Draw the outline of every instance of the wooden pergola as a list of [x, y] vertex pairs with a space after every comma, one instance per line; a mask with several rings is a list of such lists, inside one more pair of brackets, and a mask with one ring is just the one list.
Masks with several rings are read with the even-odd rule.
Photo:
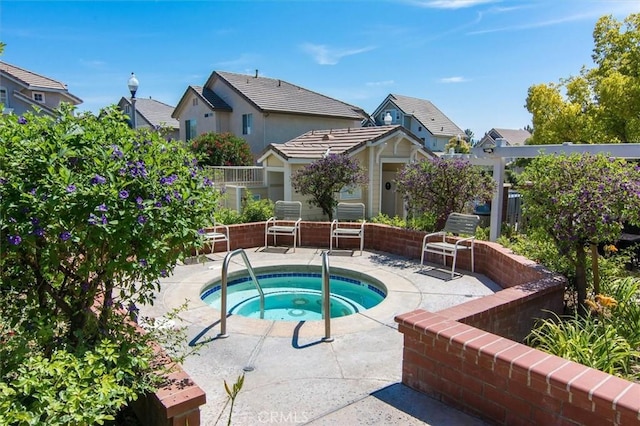
[[[497, 146], [489, 145], [472, 149], [472, 155], [465, 156], [473, 165], [489, 166], [493, 167], [493, 177], [497, 184], [497, 190], [492, 200], [492, 206], [502, 206], [504, 198], [504, 189], [503, 185], [505, 173], [505, 167], [507, 159], [524, 158], [533, 158], [540, 155], [580, 153], [605, 154], [611, 157], [629, 159], [640, 159], [640, 143], [592, 144], [582, 144], [565, 143], [553, 145]], [[490, 219], [490, 240], [495, 242], [500, 235], [502, 219], [502, 208], [492, 208]]]

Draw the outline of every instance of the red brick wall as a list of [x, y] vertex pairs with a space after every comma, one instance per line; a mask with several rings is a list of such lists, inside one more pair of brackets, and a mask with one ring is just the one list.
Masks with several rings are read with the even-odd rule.
[[436, 398], [448, 404], [501, 425], [575, 425], [640, 424], [640, 384], [633, 383], [558, 357], [537, 350], [500, 336], [451, 319], [446, 310], [436, 314], [420, 310], [397, 316], [400, 332], [404, 333], [404, 346], [402, 380], [404, 384]]

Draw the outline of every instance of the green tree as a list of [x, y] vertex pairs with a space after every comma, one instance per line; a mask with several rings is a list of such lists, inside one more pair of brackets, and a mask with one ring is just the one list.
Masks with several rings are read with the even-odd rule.
[[529, 87], [526, 103], [526, 107], [531, 114], [535, 132], [531, 140], [531, 144], [547, 144], [567, 142], [583, 143], [634, 142], [640, 141], [640, 14], [630, 14], [622, 24], [610, 16], [601, 17], [595, 26], [593, 37], [595, 46], [592, 55], [595, 65], [592, 69], [583, 68], [579, 75], [560, 80], [559, 83], [540, 84]]
[[312, 196], [308, 201], [310, 205], [321, 207], [323, 214], [328, 216], [329, 220], [333, 220], [333, 211], [338, 202], [337, 196], [342, 189], [349, 187], [366, 185], [368, 181], [365, 171], [356, 159], [344, 154], [329, 154], [309, 164], [293, 173], [291, 179], [293, 188], [302, 195]]
[[458, 158], [451, 159], [433, 158], [405, 165], [396, 177], [397, 189], [407, 203], [410, 211], [419, 216], [426, 212], [433, 212], [436, 216], [436, 229], [442, 229], [449, 214], [453, 212], [467, 212], [472, 201], [486, 202], [491, 199], [495, 188], [494, 180], [478, 167], [471, 165], [468, 161]]
[[139, 334], [129, 321], [137, 318], [136, 304], [151, 302], [160, 277], [170, 273], [178, 260], [199, 244], [200, 230], [208, 224], [219, 197], [211, 182], [203, 177], [192, 154], [179, 142], [165, 140], [156, 132], [130, 129], [123, 114], [113, 107], [103, 110], [98, 117], [86, 112], [77, 116], [72, 106], [64, 103], [53, 117], [34, 114], [0, 116], [0, 234], [2, 238], [0, 309], [0, 413], [8, 409], [19, 417], [8, 424], [32, 421], [19, 415], [27, 412], [46, 424], [89, 424], [106, 419], [125, 402], [150, 389], [155, 368], [150, 365], [153, 355], [148, 346], [149, 338]]
[[245, 140], [230, 133], [216, 133], [212, 132], [199, 135], [194, 139], [190, 141], [192, 151], [198, 158], [201, 165], [214, 166], [248, 166], [253, 164], [253, 159], [250, 148]]
[[546, 155], [535, 157], [523, 173], [519, 182], [527, 182], [520, 187], [523, 198], [524, 212], [531, 226], [542, 230], [552, 237], [561, 254], [566, 257], [575, 269], [576, 288], [579, 302], [583, 304], [587, 297], [587, 249], [592, 245], [617, 241], [625, 221], [634, 224], [640, 223], [640, 168], [623, 160], [610, 158], [604, 155], [575, 154], [569, 155]]
[[449, 152], [450, 149], [453, 148], [455, 153], [469, 154], [471, 148], [468, 142], [465, 138], [461, 138], [459, 135], [450, 139], [445, 147], [445, 152]]

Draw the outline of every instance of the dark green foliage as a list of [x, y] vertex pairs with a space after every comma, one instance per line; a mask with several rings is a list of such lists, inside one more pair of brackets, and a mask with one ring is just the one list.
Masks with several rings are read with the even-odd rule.
[[250, 147], [245, 140], [230, 133], [214, 133], [212, 132], [199, 135], [194, 139], [189, 142], [192, 151], [198, 158], [200, 165], [213, 166], [250, 166], [254, 162]]

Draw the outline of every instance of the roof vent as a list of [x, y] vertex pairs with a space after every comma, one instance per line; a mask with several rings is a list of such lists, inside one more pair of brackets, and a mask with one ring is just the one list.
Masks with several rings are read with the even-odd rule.
[[258, 78], [258, 69], [256, 69], [255, 72], [255, 78]]

